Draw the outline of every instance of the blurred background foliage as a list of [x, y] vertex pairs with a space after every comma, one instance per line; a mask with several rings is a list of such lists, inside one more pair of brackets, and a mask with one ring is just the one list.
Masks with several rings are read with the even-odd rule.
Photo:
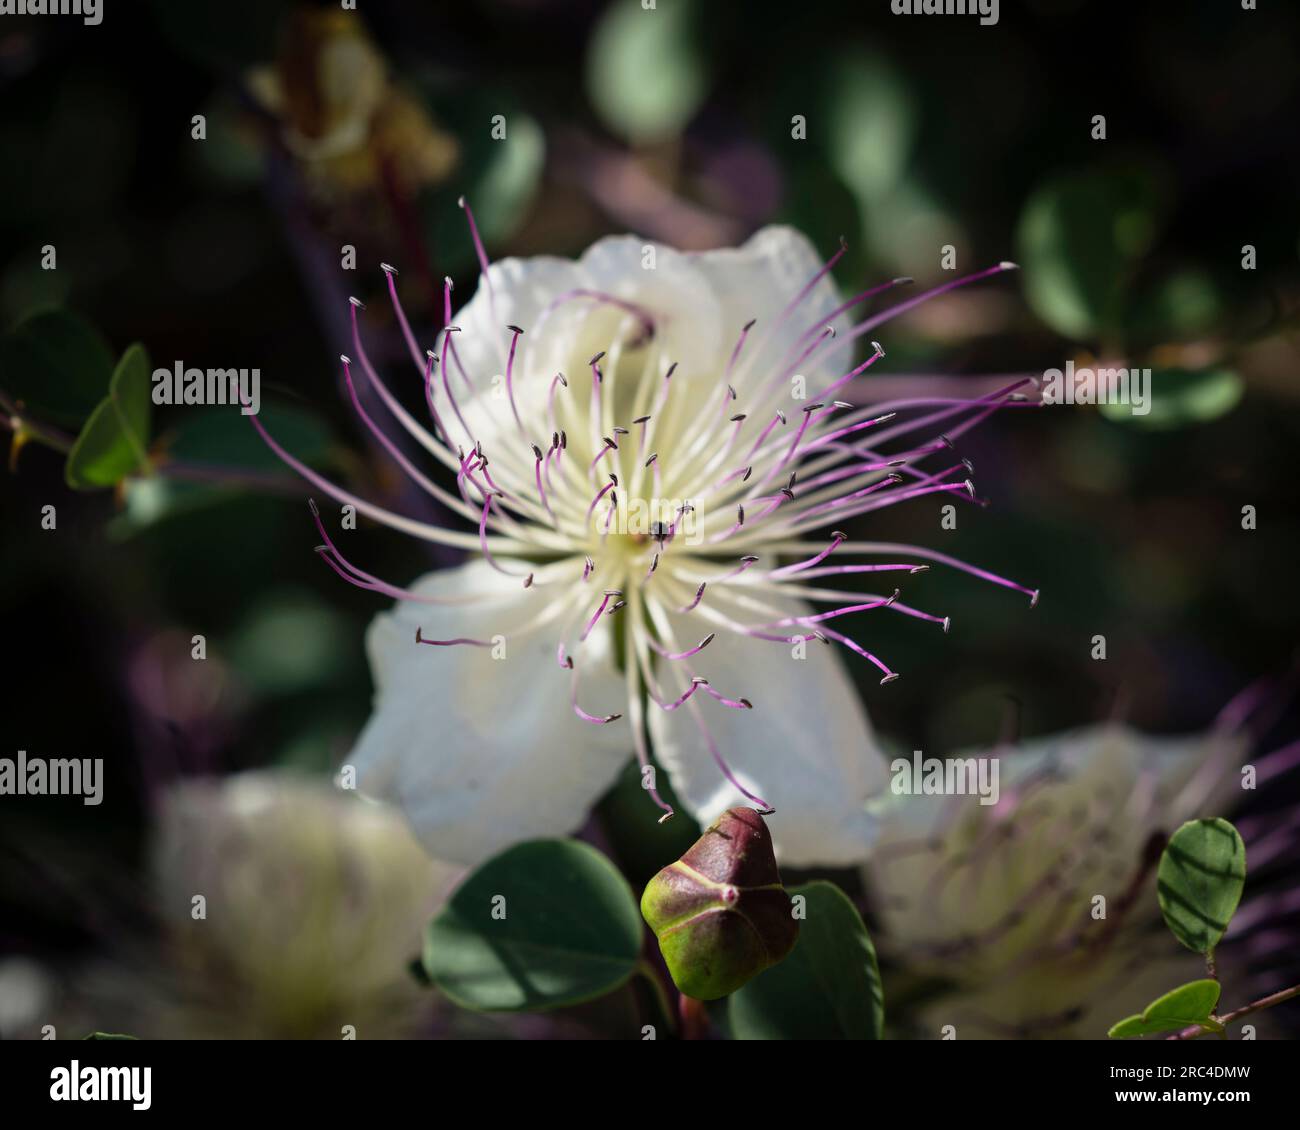
[[[7, 805], [0, 833], [0, 949], [77, 956], [104, 944], [98, 925], [109, 893], [147, 882], [146, 841], [161, 790], [183, 776], [274, 766], [328, 774], [366, 718], [371, 687], [360, 641], [380, 601], [342, 584], [317, 560], [305, 493], [235, 413], [157, 408], [92, 438], [90, 457], [68, 461], [66, 449], [106, 396], [133, 397], [127, 350], [141, 342], [153, 363], [261, 368], [265, 419], [290, 449], [390, 506], [437, 518], [350, 421], [334, 369], [347, 340], [347, 296], [380, 297], [382, 260], [400, 266], [406, 307], [425, 328], [436, 324], [444, 273], [467, 300], [477, 274], [458, 196], [470, 197], [491, 255], [576, 254], [601, 234], [629, 230], [688, 249], [733, 244], [766, 222], [791, 222], [829, 253], [843, 235], [850, 248], [835, 273], [845, 291], [900, 274], [940, 283], [940, 247], [953, 245], [962, 271], [1013, 258], [1025, 268], [1013, 281], [963, 290], [885, 328], [880, 395], [896, 395], [909, 374], [1029, 373], [1102, 359], [1154, 368], [1157, 404], [1146, 418], [1076, 406], [1004, 413], [961, 441], [991, 510], [962, 509], [954, 532], [925, 499], [859, 523], [873, 538], [930, 544], [1042, 588], [1039, 608], [941, 569], [915, 580], [915, 600], [954, 619], [947, 637], [903, 617], [873, 622], [872, 644], [905, 678], [886, 688], [858, 670], [873, 722], [894, 745], [946, 752], [994, 740], [1008, 723], [1036, 735], [1119, 713], [1154, 731], [1202, 727], [1241, 686], [1292, 668], [1297, 616], [1294, 558], [1300, 527], [1289, 467], [1300, 442], [1296, 341], [1298, 282], [1296, 8], [1241, 13], [1236, 4], [1114, 6], [1082, 0], [1005, 2], [999, 23], [890, 16], [887, 4], [657, 1], [469, 0], [454, 5], [367, 0], [360, 15], [288, 0], [159, 0], [112, 7], [98, 29], [63, 20], [8, 20], [0, 30], [0, 329], [0, 390], [20, 425], [0, 488], [0, 587], [7, 655], [2, 752], [107, 758], [109, 805]], [[362, 523], [367, 567], [402, 581], [454, 557]], [[601, 809], [627, 870], [648, 875], [681, 848], [643, 855], [622, 793]], [[406, 355], [383, 302], [365, 311], [372, 358], [399, 365]], [[207, 636], [208, 663], [190, 662], [192, 635]], [[40, 529], [41, 506], [57, 506], [58, 531]], [[343, 244], [356, 247], [356, 273], [339, 268]], [[1242, 506], [1257, 507], [1258, 530], [1241, 530]], [[1106, 635], [1108, 659], [1090, 658], [1093, 635]], [[1106, 115], [1106, 141], [1091, 138], [1093, 114]], [[1257, 248], [1257, 268], [1242, 270], [1243, 244]], [[44, 245], [57, 248], [57, 270], [42, 270]], [[206, 140], [192, 138], [192, 115], [205, 115]]]

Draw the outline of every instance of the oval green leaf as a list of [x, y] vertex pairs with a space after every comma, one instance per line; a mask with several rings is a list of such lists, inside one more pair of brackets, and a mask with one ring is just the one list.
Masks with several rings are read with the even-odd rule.
[[624, 983], [635, 969], [644, 936], [638, 905], [629, 886], [611, 862], [594, 848], [576, 841], [540, 840], [516, 845], [485, 863], [466, 879], [425, 931], [423, 965], [433, 983], [458, 1005], [481, 1011], [543, 1010], [601, 997]]
[[662, 140], [679, 132], [694, 115], [707, 91], [705, 58], [698, 45], [696, 7], [687, 0], [659, 0], [655, 8], [645, 9], [638, 0], [622, 0], [609, 6], [592, 36], [587, 59], [587, 85], [595, 111], [616, 132], [628, 140], [641, 143]]
[[1221, 1032], [1224, 1026], [1211, 1017], [1220, 997], [1221, 987], [1218, 981], [1211, 979], [1202, 979], [1182, 985], [1154, 1001], [1140, 1014], [1129, 1017], [1113, 1026], [1107, 1034], [1112, 1038], [1124, 1038], [1173, 1031], [1196, 1025], [1208, 1031]]
[[1241, 898], [1246, 874], [1245, 845], [1234, 826], [1226, 820], [1217, 818], [1189, 821], [1176, 831], [1163, 852], [1157, 873], [1158, 898], [1166, 924], [1183, 945], [1199, 953], [1209, 953], [1222, 937]]
[[756, 977], [729, 998], [729, 1018], [735, 1039], [873, 1040], [881, 1038], [884, 1014], [883, 993], [874, 948], [862, 918], [844, 893], [831, 882], [815, 881], [789, 891], [793, 900], [803, 896], [806, 917], [800, 923], [799, 939], [786, 960]]
[[111, 377], [108, 396], [97, 406], [75, 441], [65, 466], [65, 481], [75, 489], [97, 489], [113, 486], [129, 475], [150, 470], [148, 449], [152, 408], [150, 363], [144, 347], [137, 344], [130, 347], [119, 362]]
[[1100, 412], [1109, 419], [1153, 430], [1168, 430], [1211, 421], [1231, 411], [1241, 400], [1244, 389], [1242, 379], [1235, 371], [1224, 368], [1193, 370], [1171, 368], [1155, 370], [1151, 375], [1149, 397], [1144, 411], [1137, 412], [1132, 404], [1109, 403], [1100, 406]]
[[48, 423], [78, 427], [105, 397], [113, 371], [113, 355], [96, 329], [67, 310], [55, 309], [40, 312], [23, 321], [0, 340], [0, 388]]
[[1038, 315], [1060, 333], [1075, 340], [1118, 331], [1124, 320], [1126, 294], [1133, 268], [1150, 247], [1160, 223], [1159, 193], [1154, 178], [1143, 172], [1094, 172], [1064, 176], [1038, 189], [1026, 205], [1019, 227], [1018, 243], [1027, 297]]

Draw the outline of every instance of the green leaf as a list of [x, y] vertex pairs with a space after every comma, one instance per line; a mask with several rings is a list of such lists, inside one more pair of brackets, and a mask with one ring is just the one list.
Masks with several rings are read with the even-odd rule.
[[1129, 1017], [1117, 1023], [1108, 1032], [1109, 1038], [1124, 1038], [1179, 1030], [1196, 1024], [1210, 1032], [1223, 1032], [1223, 1025], [1211, 1017], [1220, 997], [1221, 986], [1217, 980], [1201, 979], [1183, 985], [1165, 994], [1147, 1006], [1143, 1013]]
[[1211, 275], [1203, 269], [1192, 267], [1178, 270], [1159, 280], [1135, 296], [1128, 306], [1125, 317], [1128, 336], [1137, 335], [1153, 343], [1172, 339], [1189, 339], [1211, 333], [1223, 315], [1226, 303]]
[[99, 333], [85, 321], [64, 309], [52, 309], [32, 315], [0, 339], [0, 388], [48, 423], [79, 427], [105, 396], [113, 370], [113, 355]]
[[729, 1017], [736, 1039], [820, 1039], [871, 1040], [881, 1038], [884, 1012], [882, 988], [874, 948], [866, 928], [855, 907], [838, 887], [826, 881], [815, 881], [790, 891], [792, 898], [805, 897], [806, 918], [800, 922], [799, 940], [785, 961], [757, 976], [729, 998]]
[[[828, 68], [826, 79], [826, 141], [832, 167], [856, 195], [865, 215], [896, 187], [905, 174], [915, 141], [918, 126], [917, 101], [900, 72], [881, 56], [857, 50], [839, 55]], [[813, 136], [821, 124], [815, 121], [809, 126]]]
[[1060, 333], [1074, 339], [1116, 333], [1124, 321], [1125, 299], [1134, 267], [1151, 246], [1160, 222], [1160, 194], [1154, 177], [1142, 172], [1096, 172], [1061, 177], [1036, 191], [1026, 205], [1019, 227], [1018, 240], [1027, 298], [1040, 317]]
[[148, 454], [152, 405], [151, 367], [144, 346], [135, 344], [126, 351], [112, 375], [108, 396], [97, 406], [74, 443], [65, 467], [65, 480], [73, 489], [96, 489], [114, 486], [129, 475], [151, 469]]
[[1100, 406], [1101, 414], [1112, 420], [1151, 430], [1170, 430], [1194, 424], [1209, 422], [1231, 411], [1241, 400], [1244, 389], [1242, 379], [1235, 371], [1223, 368], [1191, 370], [1169, 368], [1156, 370], [1151, 373], [1149, 404], [1146, 412], [1137, 415], [1128, 404], [1106, 404]]
[[1199, 953], [1210, 953], [1221, 939], [1241, 898], [1246, 872], [1245, 845], [1234, 826], [1221, 818], [1190, 821], [1176, 831], [1163, 852], [1157, 873], [1158, 898], [1166, 924], [1183, 945]]
[[[255, 472], [292, 474], [262, 439], [247, 416], [235, 406], [197, 411], [187, 408], [167, 448], [168, 456], [192, 464]], [[330, 433], [323, 421], [310, 412], [277, 404], [265, 404], [259, 409], [258, 420], [283, 447], [303, 462], [314, 465], [324, 461], [330, 449]]]
[[660, 0], [654, 9], [644, 9], [638, 0], [616, 0], [606, 11], [592, 37], [587, 56], [587, 86], [595, 111], [612, 129], [626, 139], [638, 143], [659, 141], [677, 134], [695, 114], [707, 92], [706, 57], [699, 47], [695, 6], [687, 0]]
[[424, 967], [435, 985], [460, 1006], [483, 1011], [538, 1010], [569, 1005], [602, 996], [623, 984], [635, 970], [644, 935], [637, 903], [627, 883], [607, 858], [585, 843], [563, 840], [539, 840], [516, 845], [485, 863], [467, 878], [427, 928], [423, 952]]

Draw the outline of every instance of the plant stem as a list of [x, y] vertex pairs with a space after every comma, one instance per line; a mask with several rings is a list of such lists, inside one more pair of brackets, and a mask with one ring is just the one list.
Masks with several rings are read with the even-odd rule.
[[[1265, 997], [1217, 1018], [1225, 1026], [1248, 1015], [1275, 1006], [1300, 995], [1300, 984], [1299, 984]], [[1198, 1026], [1190, 1026], [1166, 1038], [1170, 1040], [1193, 1039], [1207, 1034], [1205, 1030]]]
[[671, 1023], [675, 1018], [675, 1014], [670, 998], [656, 969], [650, 962], [643, 958], [637, 963], [636, 972], [644, 977], [651, 987], [663, 1016]]

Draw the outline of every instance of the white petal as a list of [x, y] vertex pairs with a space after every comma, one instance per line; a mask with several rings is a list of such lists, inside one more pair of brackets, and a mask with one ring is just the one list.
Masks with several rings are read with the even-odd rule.
[[[374, 712], [348, 761], [357, 768], [359, 788], [398, 805], [429, 852], [438, 859], [474, 865], [521, 839], [565, 835], [579, 827], [592, 804], [610, 786], [631, 753], [625, 721], [602, 726], [581, 722], [569, 703], [570, 675], [556, 663], [556, 625], [523, 636], [516, 633], [544, 607], [548, 594], [477, 562], [426, 576], [413, 589], [422, 595], [450, 596], [487, 593], [492, 599], [460, 606], [435, 606], [405, 602], [375, 619], [366, 639], [377, 686]], [[593, 713], [624, 713], [624, 688], [607, 657], [608, 634], [602, 623], [581, 653], [581, 704]], [[494, 660], [491, 648], [417, 646], [414, 633], [418, 624], [427, 639], [506, 637], [506, 657]]]
[[[730, 350], [741, 327], [752, 319], [757, 319], [745, 349], [762, 348], [773, 362], [803, 333], [829, 321], [831, 314], [841, 300], [830, 273], [821, 278], [796, 310], [777, 328], [784, 310], [821, 269], [827, 256], [819, 255], [807, 238], [791, 227], [778, 225], [761, 229], [741, 247], [715, 250], [692, 255], [691, 262], [707, 279], [721, 302], [721, 315], [731, 339], [726, 344]], [[813, 354], [805, 375], [822, 374]], [[850, 319], [843, 314], [834, 323], [838, 332], [848, 327]], [[764, 374], [771, 366], [756, 366], [755, 374]], [[765, 341], [767, 330], [772, 329], [773, 339]]]
[[[780, 861], [793, 866], [836, 865], [861, 861], [873, 836], [874, 822], [863, 806], [886, 785], [886, 766], [857, 693], [838, 655], [818, 641], [807, 643], [805, 659], [793, 658], [793, 645], [742, 638], [720, 631], [714, 641], [693, 660], [694, 670], [727, 697], [751, 699], [753, 710], [731, 709], [698, 692], [693, 698], [724, 759], [741, 782], [776, 808], [769, 822]], [[656, 758], [664, 765], [679, 799], [703, 824], [732, 806], [753, 804], [727, 782], [713, 760], [688, 704], [670, 713], [650, 706], [650, 727]], [[706, 633], [702, 621], [673, 616], [674, 630], [693, 644]], [[794, 601], [780, 602], [794, 616], [811, 611]], [[665, 679], [665, 668], [681, 667], [680, 661], [659, 664]]]

